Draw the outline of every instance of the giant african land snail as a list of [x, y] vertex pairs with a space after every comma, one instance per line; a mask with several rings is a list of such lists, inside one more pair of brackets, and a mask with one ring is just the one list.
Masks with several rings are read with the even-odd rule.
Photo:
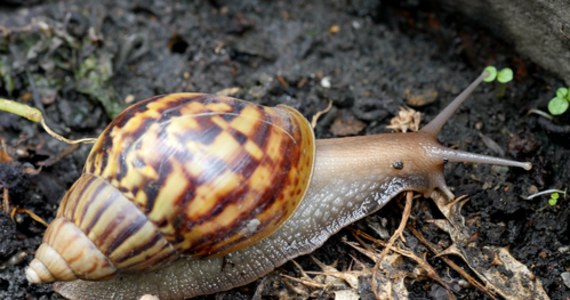
[[429, 195], [435, 188], [453, 198], [444, 180], [443, 167], [445, 162], [476, 162], [530, 168], [530, 164], [452, 150], [441, 146], [435, 137], [447, 120], [484, 77], [485, 72], [434, 119], [419, 132], [402, 134], [387, 134], [320, 140], [315, 140], [312, 129], [300, 113], [287, 106], [269, 108], [231, 98], [201, 94], [174, 94], [148, 99], [129, 107], [112, 122], [99, 137], [88, 158], [82, 175], [65, 195], [56, 217], [46, 231], [43, 242], [26, 272], [29, 281], [34, 283], [59, 281], [54, 288], [64, 296], [74, 299], [92, 299], [96, 298], [131, 299], [147, 294], [157, 295], [162, 299], [179, 299], [226, 290], [251, 282], [292, 258], [313, 251], [343, 227], [378, 210], [401, 191], [414, 191]]

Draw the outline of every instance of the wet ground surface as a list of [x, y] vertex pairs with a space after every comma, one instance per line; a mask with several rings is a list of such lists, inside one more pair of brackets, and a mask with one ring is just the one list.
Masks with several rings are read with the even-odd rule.
[[[547, 203], [548, 196], [525, 200], [519, 196], [551, 188], [566, 189], [570, 183], [570, 136], [564, 126], [570, 123], [568, 115], [549, 121], [535, 114], [526, 114], [531, 109], [544, 109], [562, 83], [517, 54], [513, 49], [474, 24], [465, 24], [459, 16], [447, 15], [429, 7], [374, 1], [324, 1], [320, 4], [308, 4], [301, 1], [214, 1], [199, 4], [140, 1], [99, 1], [91, 3], [68, 1], [46, 4], [24, 1], [0, 6], [0, 92], [3, 97], [19, 99], [44, 110], [50, 125], [65, 136], [75, 138], [96, 136], [116, 113], [130, 101], [177, 91], [226, 92], [233, 96], [267, 105], [286, 104], [299, 109], [308, 118], [326, 107], [329, 99], [333, 102], [333, 110], [321, 118], [316, 130], [318, 138], [387, 132], [386, 125], [411, 98], [435, 102], [419, 107], [424, 125], [489, 64], [513, 67], [516, 80], [503, 88], [493, 85], [483, 85], [440, 133], [441, 143], [468, 151], [531, 161], [535, 166], [530, 172], [479, 165], [447, 164], [446, 181], [456, 195], [469, 195], [471, 199], [462, 211], [476, 235], [477, 245], [504, 246], [537, 276], [552, 299], [568, 299], [570, 287], [564, 285], [561, 274], [570, 271], [569, 199], [560, 199], [554, 207]], [[59, 299], [49, 285], [29, 286], [22, 273], [40, 242], [44, 227], [24, 213], [17, 213], [12, 220], [8, 212], [15, 207], [26, 208], [48, 221], [54, 217], [61, 196], [79, 175], [90, 146], [82, 146], [67, 156], [59, 157], [69, 146], [53, 139], [38, 127], [23, 119], [2, 113], [0, 117], [0, 183], [4, 212], [0, 212], [0, 299]], [[264, 297], [294, 295], [278, 274], [300, 275], [291, 262], [261, 281], [218, 295], [218, 299], [251, 298], [262, 281]], [[312, 255], [329, 264], [338, 259], [338, 269], [347, 268], [357, 253], [341, 241], [352, 238], [352, 233], [345, 229]], [[411, 211], [429, 239], [446, 239], [425, 221], [438, 212], [428, 199]], [[435, 281], [406, 281], [412, 298], [437, 298]], [[389, 232], [399, 225], [401, 206], [394, 201], [374, 217], [384, 220]], [[461, 299], [479, 299], [486, 296], [472, 288], [458, 288], [455, 295]], [[443, 277], [457, 280], [458, 276], [437, 259], [428, 259]], [[297, 260], [305, 270], [320, 270], [308, 256]], [[334, 294], [322, 290], [315, 298], [327, 298]], [[362, 298], [372, 297], [363, 283]], [[354, 226], [366, 230], [369, 219]], [[485, 143], [482, 135], [494, 141]]]

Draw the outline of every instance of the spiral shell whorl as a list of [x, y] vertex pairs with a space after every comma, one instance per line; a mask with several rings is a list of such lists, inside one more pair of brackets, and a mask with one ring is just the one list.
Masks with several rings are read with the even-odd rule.
[[[99, 280], [110, 276], [118, 271], [147, 269], [165, 264], [175, 258], [176, 252], [139, 210], [115, 188], [99, 177], [84, 173], [67, 193], [62, 202], [56, 218], [47, 229], [42, 244], [36, 253], [36, 257], [27, 272], [29, 280], [47, 282], [55, 280], [63, 281], [76, 279]], [[46, 268], [52, 274], [47, 276]]]
[[[114, 273], [159, 267], [182, 255], [202, 256], [227, 253], [248, 246], [271, 234], [292, 215], [305, 194], [313, 169], [315, 145], [312, 128], [299, 112], [285, 106], [270, 108], [231, 98], [199, 94], [173, 94], [144, 100], [130, 107], [109, 124], [94, 146], [88, 158], [81, 177], [67, 193], [61, 204], [56, 221], [50, 226], [44, 238], [45, 248], [61, 255], [53, 259], [59, 263], [67, 261], [68, 267], [61, 266], [56, 270], [46, 262], [29, 268], [29, 278], [36, 281], [68, 280], [76, 278], [92, 280], [108, 277]], [[81, 269], [76, 260], [84, 258], [68, 255], [70, 244], [83, 243], [72, 247], [94, 253], [95, 262], [85, 261], [82, 265], [89, 270]], [[49, 268], [53, 272], [67, 275], [41, 275]], [[68, 235], [58, 231], [70, 227]], [[37, 261], [47, 260], [38, 256]]]

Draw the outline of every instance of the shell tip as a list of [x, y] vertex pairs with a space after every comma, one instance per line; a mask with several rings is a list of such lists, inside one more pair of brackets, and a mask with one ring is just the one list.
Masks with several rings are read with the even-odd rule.
[[25, 271], [26, 277], [29, 283], [36, 284], [43, 283], [47, 283], [55, 281], [55, 279], [51, 273], [42, 262], [37, 259], [33, 259]]
[[35, 271], [30, 267], [27, 267], [25, 271], [26, 277], [26, 278], [29, 283], [36, 284], [41, 282], [39, 277]]

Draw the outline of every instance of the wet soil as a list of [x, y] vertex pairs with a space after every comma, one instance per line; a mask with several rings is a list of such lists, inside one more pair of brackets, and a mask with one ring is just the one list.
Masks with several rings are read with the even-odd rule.
[[[431, 98], [435, 102], [419, 107], [424, 125], [489, 64], [513, 67], [516, 79], [505, 87], [482, 85], [439, 135], [442, 143], [467, 151], [531, 161], [534, 167], [530, 172], [479, 165], [448, 164], [446, 168], [446, 181], [456, 195], [470, 195], [470, 200], [461, 211], [477, 234], [477, 245], [505, 246], [539, 278], [551, 299], [569, 299], [570, 287], [565, 285], [560, 274], [570, 271], [569, 199], [561, 198], [555, 206], [547, 204], [548, 196], [525, 200], [519, 196], [550, 188], [567, 189], [570, 183], [570, 136], [559, 129], [570, 123], [568, 115], [547, 123], [535, 114], [526, 114], [531, 109], [544, 110], [561, 82], [520, 55], [513, 48], [488, 32], [456, 15], [448, 15], [425, 3], [354, 0], [321, 1], [312, 4], [301, 1], [205, 1], [201, 3], [156, 1], [63, 1], [41, 4], [36, 1], [10, 1], [0, 6], [0, 95], [41, 107], [53, 128], [71, 138], [96, 136], [116, 113], [129, 102], [155, 95], [181, 91], [220, 92], [266, 105], [287, 104], [300, 110], [308, 118], [326, 107], [329, 99], [335, 108], [321, 119], [315, 131], [318, 138], [387, 132], [386, 125], [410, 97]], [[90, 146], [81, 146], [69, 155], [59, 157], [69, 146], [50, 138], [40, 127], [18, 117], [0, 113], [0, 186], [4, 212], [0, 212], [0, 299], [61, 299], [48, 285], [28, 285], [23, 273], [41, 239], [45, 227], [24, 213], [9, 217], [11, 207], [27, 208], [49, 222], [54, 216], [61, 196], [79, 175]], [[267, 298], [295, 296], [279, 274], [299, 275], [298, 269], [290, 262], [264, 279], [208, 299], [248, 299], [257, 292]], [[312, 255], [328, 264], [338, 261], [337, 269], [346, 269], [359, 254], [341, 241], [355, 239], [350, 231], [343, 230]], [[437, 241], [446, 237], [425, 220], [439, 215], [429, 199], [423, 199], [412, 211], [416, 226], [426, 229], [425, 235]], [[437, 283], [429, 279], [406, 281], [411, 298], [439, 298]], [[390, 233], [399, 225], [402, 202], [394, 201], [375, 215], [374, 219], [383, 219]], [[429, 259], [441, 276], [455, 283], [461, 278], [435, 257]], [[457, 287], [454, 294], [461, 299], [481, 299], [487, 296], [471, 287]], [[320, 270], [308, 256], [296, 259], [305, 270]], [[323, 290], [312, 295], [316, 298], [334, 297], [331, 291]], [[361, 298], [373, 297], [364, 283]], [[371, 231], [366, 220], [354, 227]], [[495, 142], [485, 143], [481, 134]]]

